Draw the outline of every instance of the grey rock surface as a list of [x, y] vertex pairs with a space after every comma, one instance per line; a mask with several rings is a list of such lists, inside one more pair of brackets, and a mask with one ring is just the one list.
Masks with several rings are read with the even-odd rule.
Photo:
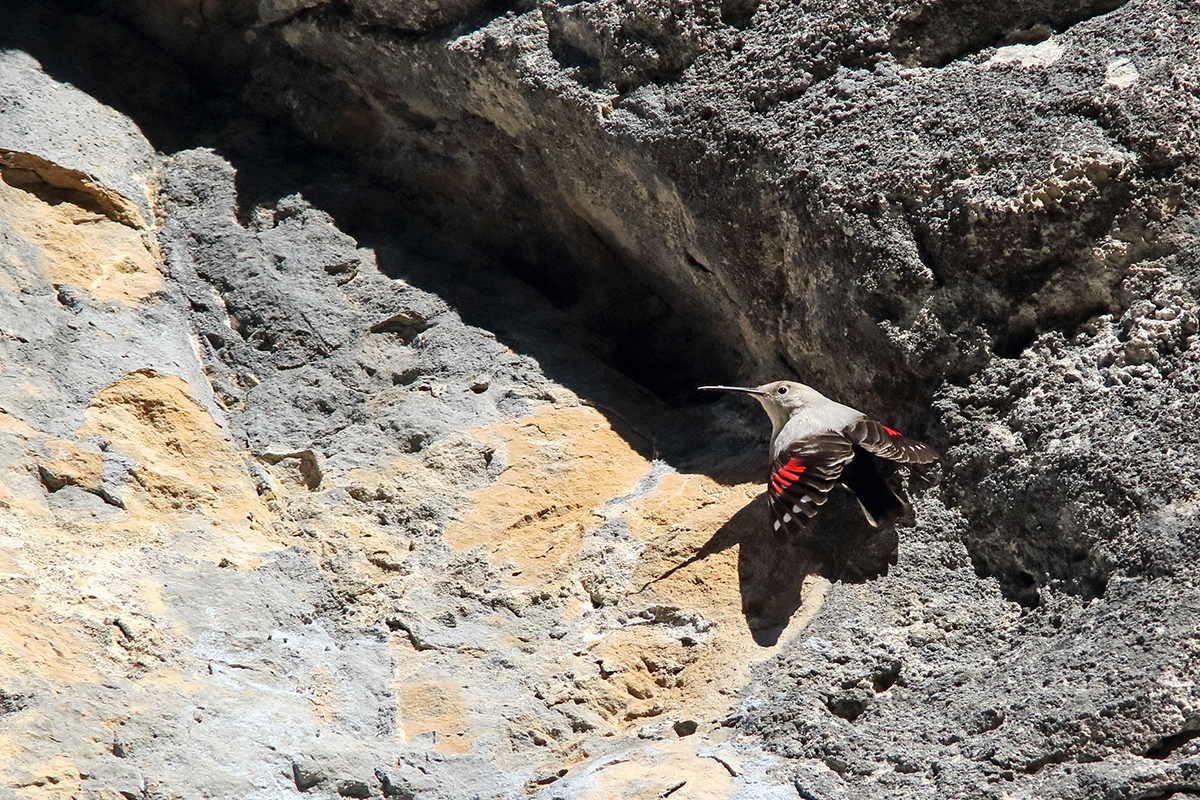
[[[1069, 330], [1095, 314], [1120, 310], [1119, 285], [1126, 266], [1173, 252], [1172, 233], [1189, 225], [1173, 199], [1193, 185], [1195, 111], [1184, 88], [1194, 79], [1194, 13], [1173, 3], [1081, 3], [1032, 8], [864, 4], [851, 14], [835, 3], [800, 6], [639, 4], [599, 2], [461, 16], [429, 37], [406, 39], [397, 26], [366, 24], [328, 4], [266, 15], [256, 28], [250, 6], [230, 5], [226, 15], [196, 28], [173, 24], [166, 44], [237, 55], [253, 77], [240, 85], [254, 106], [289, 120], [317, 139], [347, 148], [378, 173], [420, 195], [437, 217], [511, 257], [523, 274], [595, 327], [629, 331], [616, 359], [662, 394], [676, 394], [697, 375], [735, 369], [756, 376], [791, 369], [836, 392], [873, 399], [896, 395], [926, 399], [937, 379], [971, 374], [994, 352], [1009, 358], [1044, 330]], [[129, 2], [133, 21], [150, 27], [166, 23]]]
[[[90, 207], [70, 222], [79, 229], [90, 225], [110, 229], [99, 236], [103, 243], [123, 237], [109, 248], [94, 245], [84, 266], [68, 255], [55, 260], [58, 273], [71, 274], [78, 269], [100, 269], [105, 258], [121, 259], [129, 273], [145, 280], [108, 297], [95, 297], [68, 282], [54, 283], [37, 269], [41, 249], [60, 247], [60, 235], [40, 229], [13, 227], [30, 221], [15, 216], [0, 221], [4, 291], [0, 296], [4, 324], [0, 355], [7, 367], [0, 375], [5, 410], [30, 425], [64, 436], [82, 423], [85, 406], [99, 388], [128, 372], [145, 367], [188, 377], [202, 395], [211, 398], [194, 353], [185, 319], [172, 303], [154, 294], [158, 286], [148, 236], [120, 222], [93, 218]], [[19, 51], [0, 52], [0, 89], [5, 103], [0, 126], [0, 151], [27, 153], [55, 167], [85, 173], [99, 182], [94, 192], [113, 191], [142, 204], [146, 218], [150, 218], [146, 180], [154, 167], [154, 151], [131, 120], [76, 89], [53, 80], [31, 56]], [[5, 163], [6, 178], [20, 172], [22, 185], [56, 203], [91, 192], [83, 183], [66, 190], [26, 174], [31, 171]], [[150, 302], [137, 306], [127, 302], [129, 293], [147, 295]]]
[[[170, 5], [119, 0], [121, 16], [26, 3], [0, 38], [0, 314], [0, 502], [6, 638], [22, 647], [0, 658], [0, 715], [22, 739], [1, 747], [8, 796], [773, 797], [1152, 798], [1200, 793], [1197, 555], [1200, 544], [1200, 249], [1196, 212], [1200, 11], [1184, 2], [810, 4], [597, 2], [496, 7], [480, 3], [289, 2]], [[935, 469], [902, 476], [915, 507], [893, 566], [860, 569], [765, 539], [756, 482], [765, 421], [735, 401], [697, 407], [692, 384], [795, 376], [936, 444], [945, 456]], [[887, 551], [893, 539], [865, 539], [845, 502], [822, 515], [820, 552]]]
[[34, 154], [59, 168], [92, 180], [95, 186], [108, 188], [148, 220], [150, 201], [145, 182], [153, 168], [154, 151], [132, 120], [109, 107], [46, 74], [39, 63], [24, 51], [13, 50], [0, 53], [0, 96], [4, 125], [0, 127], [0, 150]]

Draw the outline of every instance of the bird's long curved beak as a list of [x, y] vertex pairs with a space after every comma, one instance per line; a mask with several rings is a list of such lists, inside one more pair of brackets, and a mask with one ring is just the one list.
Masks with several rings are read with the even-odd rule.
[[719, 391], [741, 393], [755, 395], [765, 395], [765, 392], [756, 388], [741, 387], [723, 386], [702, 386], [697, 389], [708, 391]]

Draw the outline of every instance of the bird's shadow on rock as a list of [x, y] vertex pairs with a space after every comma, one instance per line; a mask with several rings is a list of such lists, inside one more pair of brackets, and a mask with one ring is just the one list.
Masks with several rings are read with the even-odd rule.
[[743, 616], [754, 641], [762, 647], [774, 646], [802, 602], [801, 587], [807, 575], [818, 575], [832, 581], [860, 583], [886, 575], [890, 566], [896, 564], [899, 538], [895, 529], [877, 531], [865, 522], [854, 498], [846, 492], [837, 491], [833, 494], [820, 513], [799, 536], [779, 537], [771, 528], [765, 492], [760, 494], [736, 513], [690, 558], [660, 577], [665, 577], [682, 568], [735, 545], [739, 545], [738, 574]]

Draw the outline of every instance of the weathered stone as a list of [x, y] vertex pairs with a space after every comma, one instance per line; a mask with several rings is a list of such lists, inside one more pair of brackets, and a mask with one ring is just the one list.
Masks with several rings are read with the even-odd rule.
[[[191, 77], [116, 19], [44, 5], [17, 9], [0, 32], [0, 627], [0, 792], [10, 796], [431, 797], [1152, 797], [1200, 786], [1196, 679], [1198, 438], [1197, 13], [1172, 2], [865, 6], [592, 2], [497, 9], [473, 3], [123, 3], [128, 18], [200, 73]], [[688, 405], [692, 379], [780, 377], [787, 372], [936, 442], [941, 465], [904, 476], [916, 521], [876, 537], [845, 498], [831, 500], [812, 539], [779, 543], [768, 533], [759, 493], [764, 425], [753, 407]], [[267, 112], [351, 160], [324, 154], [246, 111]], [[666, 410], [640, 383], [681, 404]]]

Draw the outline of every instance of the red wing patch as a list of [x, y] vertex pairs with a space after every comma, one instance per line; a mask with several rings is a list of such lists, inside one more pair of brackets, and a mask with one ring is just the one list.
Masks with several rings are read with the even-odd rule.
[[773, 470], [770, 481], [770, 487], [773, 495], [779, 495], [789, 487], [805, 472], [806, 468], [800, 461], [793, 457]]
[[796, 441], [777, 455], [773, 462], [768, 487], [769, 502], [773, 529], [779, 535], [799, 533], [803, 524], [816, 515], [818, 508], [826, 502], [828, 493], [836, 483], [844, 465], [853, 458], [853, 445], [845, 436], [833, 433], [825, 433]]
[[865, 450], [876, 456], [903, 463], [929, 463], [938, 459], [938, 453], [928, 445], [908, 437], [889, 427], [870, 419], [862, 418], [845, 429], [845, 435]]

